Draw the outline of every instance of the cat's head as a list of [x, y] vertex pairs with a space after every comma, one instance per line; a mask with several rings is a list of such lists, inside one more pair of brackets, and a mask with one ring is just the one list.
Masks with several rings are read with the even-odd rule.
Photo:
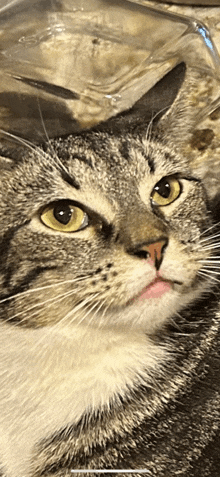
[[[187, 157], [179, 153], [174, 140], [168, 133], [168, 123], [174, 123], [175, 117], [168, 112], [158, 124], [154, 138], [149, 136], [149, 127], [132, 130], [126, 134], [115, 134], [111, 127], [54, 140], [44, 148], [38, 147], [28, 148], [19, 161], [2, 157], [0, 228], [1, 264], [0, 269], [0, 302], [1, 318], [11, 324], [15, 323], [30, 327], [39, 327], [53, 324], [98, 327], [140, 328], [152, 333], [183, 308], [205, 293], [212, 286], [213, 276], [207, 276], [207, 268], [214, 259], [210, 236], [214, 235], [210, 205], [203, 182], [194, 171]], [[183, 131], [179, 128], [180, 140]]]

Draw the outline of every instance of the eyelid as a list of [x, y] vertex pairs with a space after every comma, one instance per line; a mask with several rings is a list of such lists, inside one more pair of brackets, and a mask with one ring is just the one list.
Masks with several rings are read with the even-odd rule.
[[[59, 202], [68, 202], [75, 207], [80, 208], [88, 217], [88, 225], [85, 227], [94, 226], [102, 226], [102, 228], [107, 228], [111, 227], [111, 222], [108, 221], [103, 215], [98, 213], [86, 205], [78, 201], [72, 199], [64, 198], [62, 197], [47, 204], [42, 206], [38, 212], [39, 216], [41, 216], [46, 207], [51, 207]], [[83, 230], [83, 228], [82, 227], [79, 231]]]
[[[71, 201], [60, 201], [52, 202], [45, 207], [41, 212], [39, 217], [43, 225], [47, 227], [52, 230], [58, 231], [62, 233], [75, 233], [87, 227], [88, 225], [88, 216], [82, 208], [77, 207], [70, 202]], [[67, 215], [66, 220], [62, 221], [62, 217], [67, 211]], [[58, 216], [55, 215], [58, 213]]]

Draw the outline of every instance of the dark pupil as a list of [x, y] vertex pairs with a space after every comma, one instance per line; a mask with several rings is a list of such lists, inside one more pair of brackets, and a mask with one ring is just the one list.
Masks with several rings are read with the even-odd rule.
[[70, 220], [72, 215], [72, 211], [69, 205], [65, 204], [57, 204], [54, 208], [54, 212], [53, 212], [55, 219], [59, 222], [64, 225], [66, 225], [68, 224]]
[[170, 185], [167, 181], [161, 181], [155, 188], [156, 190], [159, 194], [161, 196], [164, 198], [168, 198], [170, 194], [171, 190]]

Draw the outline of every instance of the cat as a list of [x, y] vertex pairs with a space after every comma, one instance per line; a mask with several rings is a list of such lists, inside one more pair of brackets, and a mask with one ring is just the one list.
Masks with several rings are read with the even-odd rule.
[[182, 88], [169, 108], [154, 125], [133, 119], [125, 114], [89, 131], [54, 139], [41, 146], [27, 145], [9, 150], [2, 145], [0, 231], [1, 256], [0, 275], [0, 457], [2, 477], [58, 477], [108, 475], [125, 475], [169, 477], [220, 476], [219, 442], [219, 427], [220, 423], [219, 332], [220, 301], [218, 276], [219, 254], [218, 188], [209, 192], [205, 180], [182, 151], [181, 147], [192, 135], [193, 117], [186, 100], [196, 80], [189, 70]]

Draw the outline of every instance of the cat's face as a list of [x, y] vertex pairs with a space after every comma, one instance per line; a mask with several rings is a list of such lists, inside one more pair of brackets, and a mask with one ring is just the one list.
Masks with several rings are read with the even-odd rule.
[[210, 226], [206, 204], [206, 197], [201, 183], [190, 173], [187, 161], [170, 153], [168, 149], [140, 137], [114, 138], [105, 133], [90, 133], [81, 137], [70, 137], [64, 141], [56, 139], [45, 153], [38, 150], [28, 153], [22, 162], [2, 172], [0, 221], [1, 225], [1, 252], [2, 260], [0, 273], [1, 315], [4, 319], [20, 323], [24, 326], [39, 326], [74, 323], [80, 326], [137, 327], [151, 333], [207, 289], [207, 282], [200, 273], [204, 260], [210, 256], [210, 249], [204, 250], [205, 231]]

